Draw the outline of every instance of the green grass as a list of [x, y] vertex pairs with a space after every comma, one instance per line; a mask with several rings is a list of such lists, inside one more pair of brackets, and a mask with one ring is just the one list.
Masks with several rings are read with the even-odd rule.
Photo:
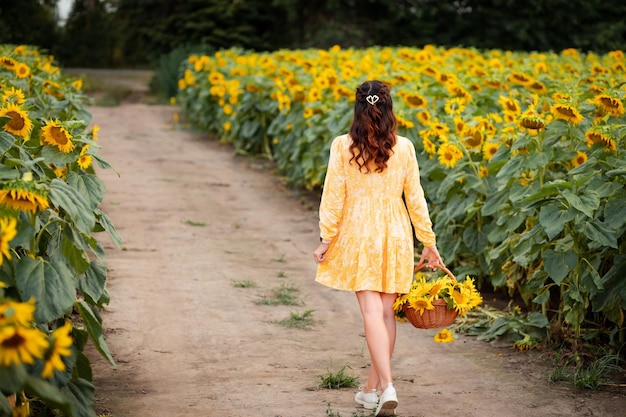
[[196, 222], [191, 220], [187, 220], [186, 219], [185, 224], [197, 227], [203, 227], [207, 225], [205, 222]]
[[332, 370], [332, 364], [329, 366], [327, 374], [322, 375], [318, 375], [319, 382], [318, 386], [324, 388], [333, 389], [337, 389], [347, 387], [358, 387], [358, 377], [347, 375], [345, 372], [346, 369], [351, 369], [348, 365], [344, 365], [336, 374]]
[[[350, 417], [374, 417], [375, 415], [375, 410], [371, 410], [369, 414], [365, 414], [364, 410], [359, 410], [358, 413], [353, 411]], [[327, 402], [326, 416], [329, 417], [342, 417], [340, 413], [338, 412], [334, 412], [331, 408], [331, 404]]]
[[281, 286], [273, 290], [271, 295], [262, 297], [260, 300], [256, 301], [256, 304], [263, 305], [286, 305], [299, 306], [305, 304], [297, 299], [298, 288], [290, 285], [282, 284]]
[[313, 310], [307, 310], [301, 314], [296, 312], [291, 312], [288, 318], [282, 320], [278, 322], [281, 326], [289, 328], [307, 329], [314, 325], [315, 321], [312, 317]]
[[562, 356], [558, 351], [554, 355], [554, 365], [552, 370], [548, 374], [548, 380], [551, 382], [563, 382], [570, 383], [580, 389], [589, 389], [594, 390], [599, 388], [604, 385], [611, 385], [607, 382], [612, 373], [624, 371], [620, 365], [623, 360], [616, 354], [611, 354], [603, 351], [601, 356], [596, 357], [592, 362], [584, 361], [588, 364], [583, 363], [580, 357], [576, 358]]
[[237, 288], [253, 288], [257, 287], [257, 283], [251, 280], [234, 280], [233, 282], [232, 280], [232, 285]]

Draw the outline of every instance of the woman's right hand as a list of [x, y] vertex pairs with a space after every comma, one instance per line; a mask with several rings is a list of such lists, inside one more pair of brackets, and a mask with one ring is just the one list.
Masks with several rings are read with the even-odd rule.
[[445, 265], [438, 251], [436, 246], [432, 246], [428, 247], [424, 247], [418, 265], [420, 265], [425, 262], [435, 264], [442, 266], [446, 266]]

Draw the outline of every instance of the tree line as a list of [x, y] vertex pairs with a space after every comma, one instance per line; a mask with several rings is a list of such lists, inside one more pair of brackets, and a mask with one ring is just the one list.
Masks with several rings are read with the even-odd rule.
[[626, 50], [626, 2], [619, 0], [314, 0], [76, 0], [64, 25], [60, 26], [57, 10], [58, 0], [20, 0], [0, 3], [0, 43], [31, 44], [39, 46], [53, 54], [65, 66], [92, 67], [135, 67], [150, 66], [161, 56], [178, 48], [203, 46], [211, 50], [234, 47], [260, 51], [288, 48], [327, 48], [336, 44], [346, 47], [389, 46], [422, 46], [428, 44], [522, 51], [557, 51], [568, 48], [601, 53], [612, 50]]

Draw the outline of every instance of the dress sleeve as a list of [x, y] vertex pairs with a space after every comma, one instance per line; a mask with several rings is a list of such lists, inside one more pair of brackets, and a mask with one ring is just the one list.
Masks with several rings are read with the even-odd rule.
[[405, 200], [410, 217], [415, 230], [415, 234], [418, 240], [425, 246], [436, 246], [436, 237], [432, 228], [432, 222], [430, 218], [427, 204], [421, 184], [420, 179], [418, 163], [416, 158], [415, 149], [411, 142], [409, 145], [409, 157], [407, 170], [407, 174], [404, 185]]
[[333, 240], [337, 234], [342, 215], [346, 194], [345, 185], [346, 184], [343, 166], [343, 158], [341, 144], [344, 142], [335, 137], [331, 146], [329, 161], [322, 194], [319, 211], [319, 217], [320, 237], [325, 240]]

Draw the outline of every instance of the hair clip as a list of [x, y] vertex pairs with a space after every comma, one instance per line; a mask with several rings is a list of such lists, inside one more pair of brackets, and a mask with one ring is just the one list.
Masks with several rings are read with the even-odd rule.
[[369, 104], [373, 106], [374, 105], [379, 101], [379, 96], [377, 95], [368, 95], [366, 98], [366, 100]]

